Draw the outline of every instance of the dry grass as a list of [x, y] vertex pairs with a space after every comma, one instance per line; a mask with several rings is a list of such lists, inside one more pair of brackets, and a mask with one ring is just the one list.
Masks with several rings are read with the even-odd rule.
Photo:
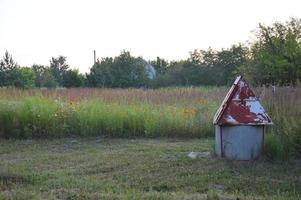
[[41, 89], [21, 90], [13, 88], [4, 88], [0, 89], [0, 99], [19, 100], [28, 97], [36, 96], [54, 99], [59, 99], [65, 101], [75, 101], [92, 100], [97, 99], [109, 103], [123, 102], [124, 103], [149, 103], [158, 105], [159, 104], [184, 104], [193, 105], [198, 104], [200, 99], [206, 99], [212, 101], [221, 101], [223, 97], [226, 93], [227, 89], [223, 87], [203, 87], [199, 88], [175, 88], [153, 89], [108, 89], [104, 88], [102, 89], [92, 88], [70, 89]]

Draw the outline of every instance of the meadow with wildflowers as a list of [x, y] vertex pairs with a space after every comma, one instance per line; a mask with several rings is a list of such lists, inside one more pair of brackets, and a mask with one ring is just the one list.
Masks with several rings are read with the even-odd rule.
[[[205, 87], [187, 88], [141, 89], [85, 89], [21, 90], [9, 88], [0, 90], [0, 199], [146, 199], [196, 199], [211, 200], [226, 199], [231, 200], [240, 199], [244, 200], [265, 199], [281, 200], [301, 198], [300, 159], [301, 146], [300, 127], [301, 106], [300, 102], [301, 88], [277, 88], [274, 92], [267, 88], [255, 88], [256, 93], [275, 124], [268, 127], [265, 139], [264, 156], [255, 161], [230, 161], [214, 157], [214, 130], [212, 122], [213, 116], [226, 94], [228, 89], [224, 87]], [[207, 154], [192, 159], [188, 156], [192, 151]]]
[[225, 92], [218, 88], [209, 89], [195, 88], [176, 88], [172, 89], [147, 90], [137, 89], [122, 90], [106, 89], [34, 90], [28, 90], [28, 91], [1, 89], [0, 112], [0, 136], [6, 138], [29, 138], [64, 137], [72, 135], [85, 136], [133, 137], [182, 137], [191, 138], [208, 136], [212, 135], [212, 128], [211, 123], [214, 112], [218, 105], [220, 98], [215, 98], [213, 101], [207, 98], [212, 96], [211, 92], [218, 93]]
[[[127, 138], [148, 137], [191, 138], [214, 137], [212, 118], [227, 92], [229, 88], [223, 87], [184, 87], [180, 88], [144, 89], [98, 89], [94, 88], [68, 89], [42, 89], [22, 90], [11, 88], [0, 88], [0, 138], [59, 138], [73, 136], [87, 137], [92, 136]], [[266, 151], [270, 157], [286, 158], [301, 154], [301, 136], [300, 132], [301, 122], [301, 89], [297, 87], [282, 87], [274, 91], [270, 88], [255, 88], [255, 92], [275, 124], [267, 128]]]

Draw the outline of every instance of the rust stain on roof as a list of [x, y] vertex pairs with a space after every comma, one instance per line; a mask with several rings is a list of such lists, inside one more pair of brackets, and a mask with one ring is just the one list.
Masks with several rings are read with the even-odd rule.
[[222, 103], [222, 104], [216, 113], [214, 117], [213, 123], [221, 125], [225, 124], [234, 125], [258, 125], [273, 124], [270, 118], [267, 114], [257, 98], [244, 79], [241, 76], [237, 77]]

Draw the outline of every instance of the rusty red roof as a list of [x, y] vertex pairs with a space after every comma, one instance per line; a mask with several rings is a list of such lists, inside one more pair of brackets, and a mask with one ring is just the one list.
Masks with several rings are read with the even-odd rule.
[[220, 125], [226, 124], [233, 125], [258, 125], [273, 124], [270, 118], [267, 114], [252, 90], [249, 87], [245, 80], [241, 76], [237, 77], [218, 110], [214, 117], [213, 123]]

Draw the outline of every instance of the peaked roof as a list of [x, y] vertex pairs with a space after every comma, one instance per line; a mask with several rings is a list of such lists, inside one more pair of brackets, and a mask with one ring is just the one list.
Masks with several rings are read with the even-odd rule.
[[233, 84], [215, 115], [213, 121], [214, 124], [223, 125], [223, 124], [236, 125], [258, 125], [273, 124], [270, 118], [267, 114], [252, 90], [251, 90], [246, 82], [242, 77], [243, 76], [238, 76]]

